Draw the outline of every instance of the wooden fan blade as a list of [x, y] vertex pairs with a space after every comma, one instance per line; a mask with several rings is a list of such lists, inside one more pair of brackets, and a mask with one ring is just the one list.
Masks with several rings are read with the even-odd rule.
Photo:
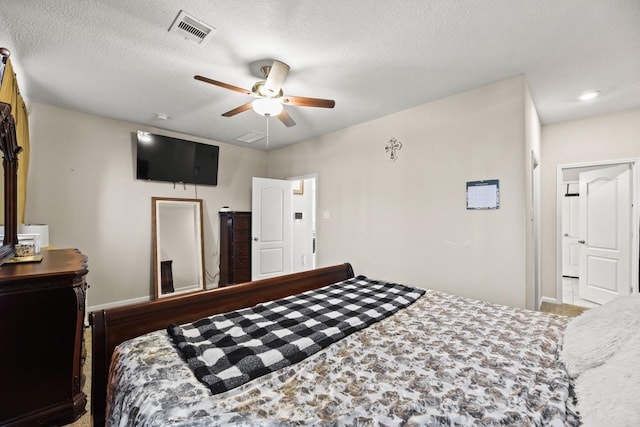
[[193, 77], [195, 78], [195, 79], [203, 82], [211, 84], [231, 90], [245, 94], [250, 95], [252, 94], [252, 92], [248, 90], [235, 86], [218, 81], [211, 79], [198, 75], [197, 75]]
[[290, 67], [286, 64], [280, 61], [274, 60], [273, 64], [270, 69], [265, 83], [263, 88], [270, 96], [274, 96], [278, 94], [281, 89], [285, 79], [289, 73]]
[[334, 100], [323, 99], [302, 97], [294, 96], [285, 96], [281, 98], [284, 104], [296, 106], [313, 107], [334, 108], [335, 104]]
[[285, 109], [283, 107], [283, 110], [277, 116], [278, 118], [285, 126], [290, 127], [296, 125], [295, 121], [294, 121]]
[[248, 110], [252, 108], [252, 102], [250, 102], [222, 114], [222, 116], [227, 117], [231, 117], [235, 115]]

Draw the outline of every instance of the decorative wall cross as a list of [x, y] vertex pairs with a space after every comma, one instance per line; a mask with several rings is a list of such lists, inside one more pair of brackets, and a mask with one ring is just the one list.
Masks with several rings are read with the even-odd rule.
[[385, 147], [385, 151], [390, 154], [390, 161], [396, 161], [398, 157], [396, 152], [402, 148], [402, 143], [395, 138], [391, 138], [387, 143]]

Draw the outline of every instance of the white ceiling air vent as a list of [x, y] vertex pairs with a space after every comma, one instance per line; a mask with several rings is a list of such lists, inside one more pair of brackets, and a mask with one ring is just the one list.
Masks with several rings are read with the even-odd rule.
[[264, 139], [267, 135], [257, 131], [252, 131], [248, 133], [233, 139], [237, 141], [251, 144], [260, 140]]
[[215, 28], [192, 16], [181, 10], [170, 27], [168, 31], [181, 35], [187, 39], [192, 40], [200, 44], [204, 44], [206, 42], [212, 37], [216, 30]]

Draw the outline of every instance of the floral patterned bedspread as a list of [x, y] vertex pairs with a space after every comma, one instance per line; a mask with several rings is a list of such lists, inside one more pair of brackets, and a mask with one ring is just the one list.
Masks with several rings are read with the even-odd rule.
[[157, 331], [120, 344], [114, 353], [108, 389], [107, 423], [112, 426], [213, 426], [217, 425], [266, 426], [310, 425], [319, 426], [373, 425], [442, 426], [500, 426], [579, 425], [566, 403], [569, 396], [569, 379], [557, 356], [568, 317], [517, 309], [463, 298], [429, 290], [425, 295], [411, 306], [368, 328], [355, 333], [297, 364], [259, 378], [223, 394], [212, 396], [207, 387], [197, 381], [187, 364], [181, 359], [165, 331]]

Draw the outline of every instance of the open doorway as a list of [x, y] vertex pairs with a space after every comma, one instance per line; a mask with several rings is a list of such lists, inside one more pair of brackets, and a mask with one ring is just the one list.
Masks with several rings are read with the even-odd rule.
[[316, 251], [317, 247], [316, 242], [317, 237], [316, 216], [317, 174], [287, 178], [295, 183], [293, 192], [292, 203], [293, 216], [292, 245], [292, 272], [298, 272], [310, 270], [316, 268]]
[[618, 296], [638, 291], [638, 266], [640, 261], [638, 247], [638, 159], [596, 162], [578, 164], [558, 165], [557, 173], [557, 300], [565, 303], [589, 307], [602, 304]]

